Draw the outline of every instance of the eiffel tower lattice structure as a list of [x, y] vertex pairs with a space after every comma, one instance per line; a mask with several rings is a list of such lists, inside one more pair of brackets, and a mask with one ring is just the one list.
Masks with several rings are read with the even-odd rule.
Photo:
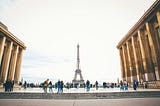
[[[76, 68], [74, 79], [73, 78], [72, 82], [74, 86], [78, 85], [82, 86], [84, 83], [83, 77], [81, 71], [80, 66], [80, 62], [79, 49], [79, 43], [77, 46], [77, 70]], [[77, 79], [78, 75], [80, 76], [80, 79]]]

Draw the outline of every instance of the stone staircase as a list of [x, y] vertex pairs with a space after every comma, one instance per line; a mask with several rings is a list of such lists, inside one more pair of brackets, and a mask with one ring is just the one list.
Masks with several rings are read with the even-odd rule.
[[133, 91], [135, 92], [125, 91], [127, 92], [123, 91], [125, 92], [106, 92], [102, 93], [104, 92], [96, 93], [63, 93], [59, 94], [55, 93], [27, 93], [15, 92], [9, 93], [1, 92], [0, 95], [0, 99], [112, 99], [129, 98], [160, 98], [160, 91]]

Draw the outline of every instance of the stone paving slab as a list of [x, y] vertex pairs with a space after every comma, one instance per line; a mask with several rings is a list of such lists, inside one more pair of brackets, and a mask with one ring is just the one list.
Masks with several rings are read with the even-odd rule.
[[89, 99], [81, 100], [54, 100], [38, 99], [9, 99], [10, 100], [6, 99], [0, 99], [0, 106], [160, 106], [159, 103], [160, 105], [160, 98], [128, 98], [124, 99], [91, 99], [87, 100]]
[[142, 98], [147, 97], [145, 98], [153, 97], [160, 98], [160, 89], [137, 89], [137, 91], [134, 91], [131, 87], [129, 90], [125, 91], [120, 91], [120, 89], [118, 88], [113, 88], [105, 89], [101, 88], [97, 90], [94, 88], [92, 88], [88, 93], [84, 88], [80, 88], [78, 89], [74, 88], [67, 90], [69, 89], [64, 89], [64, 93], [60, 94], [57, 94], [57, 89], [53, 89], [53, 93], [44, 93], [43, 89], [39, 88], [27, 88], [26, 90], [22, 88], [21, 89], [15, 90], [13, 91], [15, 92], [7, 93], [3, 92], [2, 88], [0, 94], [0, 99], [111, 99], [128, 98]]
[[0, 95], [0, 99], [69, 99], [67, 100], [74, 99], [112, 99], [129, 98], [160, 98], [160, 91], [141, 91], [131, 92], [127, 91], [129, 92], [107, 92], [91, 93], [59, 93], [61, 94], [53, 93], [30, 93], [24, 92], [26, 93], [21, 92], [17, 92], [7, 93], [1, 92]]
[[[95, 88], [91, 88], [91, 90], [87, 93], [93, 93], [108, 92], [136, 92], [132, 89], [134, 88], [129, 88], [129, 90], [123, 91], [118, 88], [109, 88], [103, 89], [105, 88], [99, 88], [97, 91]], [[25, 88], [20, 88], [18, 89], [14, 89], [14, 92], [19, 92], [34, 93], [43, 93], [44, 92], [42, 88], [31, 88], [23, 89]], [[86, 89], [85, 88], [81, 88], [77, 89], [78, 88], [66, 89], [64, 88], [63, 92], [66, 93], [86, 93]], [[137, 91], [160, 91], [160, 89], [146, 89], [138, 88]], [[57, 89], [53, 88], [53, 93], [57, 93]], [[0, 89], [0, 92], [4, 92], [4, 90], [2, 89]], [[49, 88], [48, 91], [49, 93]]]

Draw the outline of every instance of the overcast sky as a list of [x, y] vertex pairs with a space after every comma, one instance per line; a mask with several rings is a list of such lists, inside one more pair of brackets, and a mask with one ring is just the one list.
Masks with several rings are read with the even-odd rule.
[[76, 68], [76, 59], [77, 45], [79, 42], [80, 48], [80, 65], [83, 77], [85, 81], [89, 80], [94, 83], [97, 80], [102, 82], [104, 81], [109, 82], [113, 81], [116, 82], [117, 78], [121, 78], [120, 63], [119, 52], [116, 47], [118, 43], [138, 20], [144, 13], [153, 3], [156, 0], [0, 0], [0, 21], [6, 25], [11, 33], [12, 33], [17, 37], [24, 42], [27, 48], [24, 52], [22, 65], [21, 72], [21, 78], [30, 82], [41, 82], [48, 78], [56, 82], [58, 79], [71, 82], [73, 80]]

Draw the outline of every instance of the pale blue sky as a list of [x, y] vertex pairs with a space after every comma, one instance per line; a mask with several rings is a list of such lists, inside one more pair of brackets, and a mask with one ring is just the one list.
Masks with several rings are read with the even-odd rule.
[[54, 80], [60, 79], [62, 80], [71, 82], [74, 76], [76, 68], [76, 46], [78, 42], [80, 45], [80, 64], [84, 80], [90, 79], [92, 83], [97, 80], [102, 82], [105, 81], [109, 82], [112, 81], [116, 81], [118, 77], [121, 77], [120, 70], [120, 65], [119, 52], [116, 47], [118, 43], [138, 20], [151, 5], [155, 0], [0, 0], [0, 21], [4, 23], [12, 33], [24, 42], [27, 48], [24, 52], [21, 74], [21, 78], [28, 81], [33, 82], [41, 82], [47, 78]]

